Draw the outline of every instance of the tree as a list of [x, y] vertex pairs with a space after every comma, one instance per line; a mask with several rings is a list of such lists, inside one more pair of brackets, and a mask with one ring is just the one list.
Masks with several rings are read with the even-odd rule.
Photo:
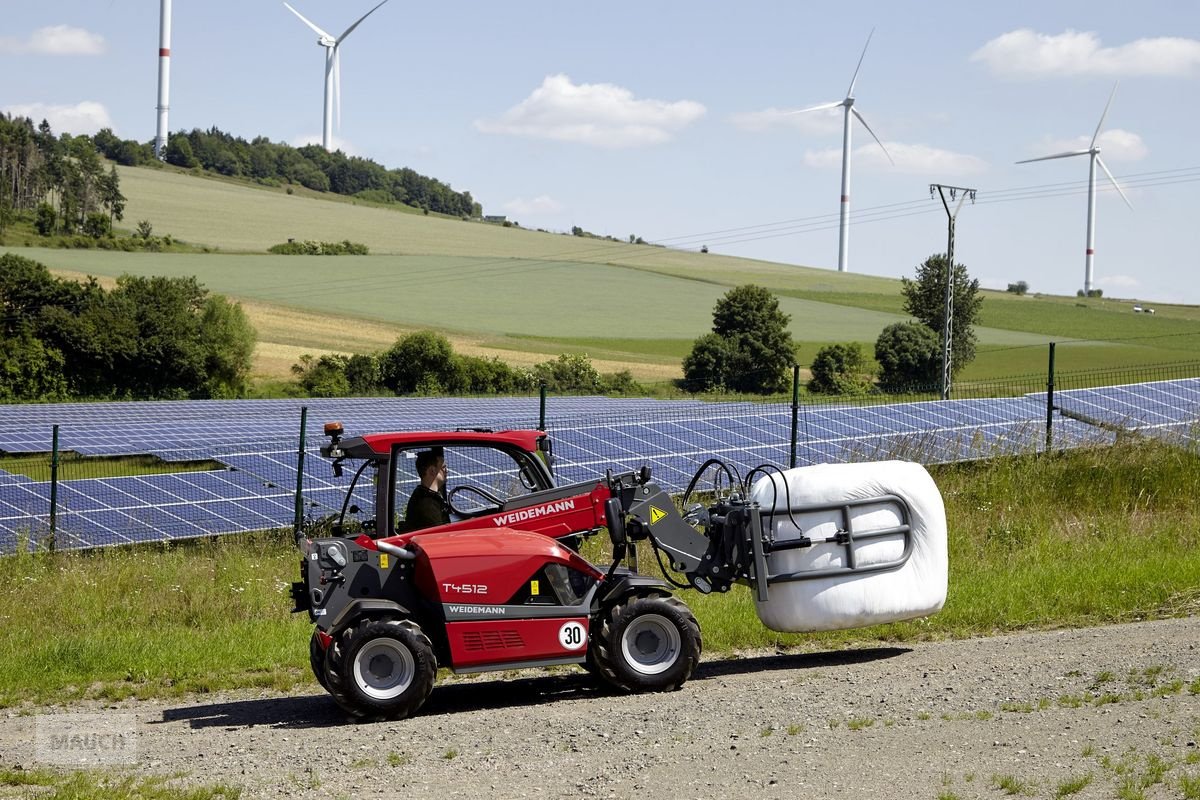
[[1013, 293], [1023, 297], [1028, 291], [1029, 287], [1027, 282], [1023, 280], [1013, 283], [1008, 284], [1006, 291], [1009, 293]]
[[382, 386], [380, 371], [379, 359], [373, 354], [353, 354], [348, 358], [345, 368], [346, 377], [351, 394], [360, 396], [373, 394], [379, 391]]
[[[947, 261], [944, 254], [934, 254], [917, 267], [915, 281], [902, 277], [902, 291], [905, 310], [941, 338], [943, 333], [945, 314], [945, 295], [947, 280]], [[953, 322], [951, 336], [952, 374], [956, 374], [974, 359], [976, 340], [974, 329], [983, 299], [979, 294], [979, 280], [970, 280], [965, 265], [955, 264], [953, 270]]]
[[164, 160], [171, 165], [189, 169], [200, 166], [200, 162], [194, 155], [190, 140], [181, 133], [169, 137], [167, 146], [164, 155]]
[[97, 187], [100, 203], [109, 210], [110, 229], [113, 222], [123, 220], [123, 214], [127, 198], [120, 192], [119, 178], [114, 165], [108, 174], [99, 176]]
[[782, 391], [789, 385], [789, 373], [794, 361], [794, 346], [787, 328], [790, 317], [779, 309], [779, 302], [767, 289], [752, 285], [743, 285], [730, 290], [714, 306], [712, 334], [719, 342], [707, 335], [697, 339], [684, 363], [685, 383], [691, 391], [700, 391], [721, 387], [735, 391], [767, 394]]
[[812, 378], [807, 385], [808, 391], [819, 394], [856, 395], [865, 394], [870, 390], [871, 384], [866, 358], [860, 344], [854, 343], [829, 345], [820, 349], [811, 365]]
[[714, 333], [709, 333], [695, 340], [692, 349], [683, 361], [684, 387], [687, 391], [697, 393], [723, 390], [727, 388], [726, 383], [733, 370], [733, 365], [737, 360], [737, 354], [731, 341]]
[[407, 394], [419, 391], [426, 394], [435, 393], [434, 385], [445, 388], [450, 384], [453, 373], [453, 352], [451, 344], [444, 336], [430, 331], [420, 331], [401, 338], [379, 357], [380, 378], [383, 385], [396, 394]]
[[220, 399], [231, 399], [245, 396], [252, 364], [256, 333], [240, 304], [231, 302], [222, 295], [213, 294], [206, 297], [200, 314], [199, 331], [204, 358], [205, 378], [200, 395], [207, 398]]
[[942, 351], [939, 337], [928, 327], [920, 323], [903, 322], [890, 325], [882, 331], [875, 344], [875, 357], [880, 367], [879, 382], [881, 388], [890, 392], [937, 386], [940, 380]]

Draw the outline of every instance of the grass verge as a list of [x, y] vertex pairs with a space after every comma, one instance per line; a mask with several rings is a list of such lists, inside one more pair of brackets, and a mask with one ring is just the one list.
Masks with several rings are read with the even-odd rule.
[[[1025, 629], [1077, 626], [1192, 614], [1200, 609], [1200, 513], [1200, 454], [1144, 442], [1050, 456], [1023, 456], [934, 468], [950, 522], [950, 591], [944, 611], [929, 618], [860, 630], [819, 634], [776, 634], [758, 622], [749, 592], [740, 588], [722, 596], [682, 593], [702, 624], [706, 654], [767, 647], [839, 648], [848, 644], [975, 636]], [[287, 689], [312, 681], [307, 664], [308, 617], [289, 614], [288, 586], [297, 573], [298, 556], [287, 537], [262, 535], [91, 553], [21, 554], [3, 559], [0, 575], [0, 706], [94, 698], [153, 697], [248, 687]], [[607, 557], [595, 539], [587, 555], [601, 562]]]

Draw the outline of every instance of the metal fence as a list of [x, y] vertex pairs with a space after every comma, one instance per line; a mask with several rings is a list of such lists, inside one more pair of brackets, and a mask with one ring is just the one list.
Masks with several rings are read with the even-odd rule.
[[[340, 417], [351, 435], [376, 430], [543, 427], [554, 439], [559, 482], [593, 479], [608, 469], [634, 469], [648, 464], [660, 485], [678, 492], [707, 458], [718, 457], [742, 474], [766, 462], [781, 467], [826, 462], [900, 458], [929, 464], [1109, 444], [1127, 436], [1150, 436], [1195, 449], [1200, 438], [1200, 361], [1166, 365], [1033, 376], [955, 385], [953, 400], [938, 401], [938, 386], [897, 396], [802, 397], [797, 381], [791, 396], [768, 403], [714, 398], [677, 400], [551, 397], [490, 399], [440, 398], [382, 398], [318, 401], [248, 401], [220, 404], [108, 404], [101, 423], [78, 420], [75, 407], [35, 406], [0, 408], [0, 424], [8, 427], [8, 437], [40, 452], [0, 452], [0, 554], [23, 548], [84, 548], [205, 537], [238, 532], [290, 528], [298, 517], [320, 517], [340, 509], [350, 475], [336, 478], [318, 452], [321, 422]], [[159, 440], [188, 413], [203, 421], [194, 433], [166, 446], [147, 447], [145, 441]], [[74, 432], [89, 423], [102, 441], [80, 453]], [[270, 438], [248, 436], [257, 413], [274, 421]], [[12, 420], [34, 418], [26, 439]], [[68, 423], [46, 426], [58, 411]], [[300, 407], [306, 403], [313, 407], [305, 420]]]

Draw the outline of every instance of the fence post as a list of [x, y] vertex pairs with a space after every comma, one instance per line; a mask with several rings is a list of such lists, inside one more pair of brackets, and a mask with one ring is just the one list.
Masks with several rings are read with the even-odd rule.
[[546, 431], [546, 411], [547, 383], [541, 382], [539, 392], [540, 396], [539, 413], [539, 419], [538, 430], [542, 431]]
[[798, 364], [793, 364], [793, 376], [791, 418], [790, 459], [790, 467], [795, 468], [797, 464], [798, 415], [799, 407], [799, 374], [800, 368]]
[[296, 487], [294, 509], [294, 528], [293, 532], [296, 537], [300, 535], [303, 519], [303, 483], [306, 441], [307, 406], [302, 406], [298, 453]]
[[49, 547], [52, 552], [56, 549], [57, 509], [57, 492], [59, 457], [59, 425], [55, 424], [52, 429], [52, 449], [50, 469], [49, 524], [50, 535], [49, 540]]
[[1053, 440], [1053, 428], [1054, 394], [1055, 350], [1056, 342], [1049, 342], [1048, 365], [1047, 394], [1046, 427], [1046, 437], [1045, 444], [1047, 452], [1051, 449]]

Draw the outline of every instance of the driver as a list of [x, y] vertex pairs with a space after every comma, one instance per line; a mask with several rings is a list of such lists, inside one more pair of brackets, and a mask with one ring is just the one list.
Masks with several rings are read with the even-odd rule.
[[411, 531], [446, 524], [451, 522], [446, 499], [444, 495], [447, 472], [443, 448], [437, 447], [417, 453], [415, 467], [421, 482], [411, 494], [406, 510], [405, 521], [405, 529]]

